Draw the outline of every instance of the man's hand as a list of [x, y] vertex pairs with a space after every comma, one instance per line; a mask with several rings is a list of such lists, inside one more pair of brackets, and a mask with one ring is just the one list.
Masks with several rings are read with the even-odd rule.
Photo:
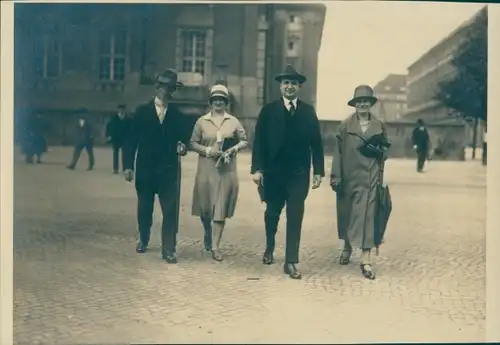
[[187, 148], [185, 144], [179, 141], [177, 144], [177, 154], [181, 156], [185, 156], [187, 153]]
[[417, 150], [417, 145], [413, 145], [413, 149], [416, 150]]
[[264, 181], [262, 173], [259, 171], [256, 172], [256, 173], [252, 175], [252, 179], [255, 184], [263, 186], [264, 185]]
[[127, 170], [124, 170], [123, 175], [124, 173], [124, 177], [127, 182], [131, 182], [134, 178], [134, 174], [133, 170], [129, 169], [125, 169]]
[[322, 177], [319, 175], [315, 175], [314, 174], [313, 179], [312, 189], [316, 189], [320, 187], [322, 181]]
[[106, 138], [108, 143], [112, 141], [112, 137], [109, 136]]

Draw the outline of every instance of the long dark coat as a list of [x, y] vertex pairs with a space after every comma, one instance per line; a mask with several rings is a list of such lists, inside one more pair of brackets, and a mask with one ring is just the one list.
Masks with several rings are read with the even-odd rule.
[[422, 130], [418, 127], [417, 127], [413, 130], [412, 135], [412, 143], [417, 146], [417, 152], [420, 152], [427, 155], [430, 144], [430, 139], [429, 134], [427, 128], [423, 127], [425, 128]]
[[29, 118], [26, 128], [25, 138], [23, 148], [23, 152], [29, 155], [34, 154], [39, 155], [47, 151], [47, 146], [45, 137], [46, 129], [46, 124], [42, 117], [34, 116]]
[[180, 166], [178, 161], [177, 148], [177, 143], [180, 141], [188, 147], [192, 131], [192, 122], [189, 117], [179, 112], [177, 108], [172, 104], [168, 104], [168, 110], [162, 123], [160, 123], [153, 100], [138, 107], [132, 120], [129, 134], [126, 139], [124, 147], [124, 169], [130, 169], [135, 170], [135, 183], [138, 190], [142, 187], [148, 188], [159, 183], [169, 183], [165, 177], [180, 173]]
[[347, 239], [354, 248], [370, 249], [376, 247], [375, 238], [375, 217], [378, 205], [378, 197], [377, 190], [386, 157], [386, 153], [380, 161], [374, 158], [368, 158], [361, 154], [358, 148], [364, 144], [363, 140], [356, 135], [361, 136], [367, 140], [376, 135], [382, 134], [387, 140], [386, 130], [383, 123], [372, 115], [369, 128], [363, 133], [356, 114], [353, 114], [339, 125], [331, 170], [331, 177], [338, 182], [340, 187], [337, 193], [337, 211], [338, 237], [343, 240]]

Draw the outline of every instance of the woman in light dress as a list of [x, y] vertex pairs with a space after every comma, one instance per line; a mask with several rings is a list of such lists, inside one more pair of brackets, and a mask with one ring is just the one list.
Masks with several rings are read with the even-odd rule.
[[209, 101], [211, 111], [199, 118], [194, 127], [190, 144], [192, 150], [199, 154], [198, 166], [194, 186], [193, 194], [192, 215], [200, 217], [205, 231], [204, 242], [205, 250], [212, 253], [212, 258], [217, 261], [222, 261], [223, 257], [220, 251], [220, 244], [226, 220], [234, 215], [239, 189], [237, 170], [237, 153], [248, 146], [247, 136], [243, 127], [237, 118], [227, 113], [226, 109], [229, 103], [229, 91], [224, 85], [214, 85], [211, 90]]

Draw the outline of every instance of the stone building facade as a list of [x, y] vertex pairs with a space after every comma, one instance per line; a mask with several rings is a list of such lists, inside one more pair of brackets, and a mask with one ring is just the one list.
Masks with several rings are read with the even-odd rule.
[[[92, 120], [102, 133], [107, 117], [114, 113], [118, 104], [125, 103], [130, 111], [153, 96], [154, 91], [152, 82], [156, 74], [167, 68], [175, 68], [186, 86], [175, 94], [175, 101], [182, 111], [193, 116], [193, 121], [206, 110], [209, 89], [216, 82], [225, 82], [231, 93], [231, 112], [238, 117], [256, 117], [262, 104], [279, 96], [279, 90], [272, 77], [283, 70], [288, 62], [309, 78], [302, 94], [303, 100], [316, 104], [316, 88], [317, 63], [326, 9], [324, 5], [316, 4], [71, 4], [15, 4], [15, 112], [17, 128], [21, 126], [23, 114], [39, 110], [49, 122], [49, 139], [55, 143], [65, 143], [70, 135], [67, 130], [74, 121], [73, 113], [80, 108], [87, 108], [92, 115]], [[250, 135], [254, 128], [247, 128]]]
[[398, 121], [406, 111], [407, 105], [406, 75], [394, 74], [390, 74], [376, 85], [374, 88], [374, 92], [378, 99], [378, 101], [373, 108], [374, 113], [383, 121]]

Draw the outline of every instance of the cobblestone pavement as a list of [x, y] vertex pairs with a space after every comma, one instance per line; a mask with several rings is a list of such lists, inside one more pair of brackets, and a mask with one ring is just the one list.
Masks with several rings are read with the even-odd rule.
[[228, 222], [223, 244], [226, 261], [217, 264], [201, 251], [202, 229], [199, 220], [190, 215], [192, 186], [196, 167], [196, 158], [192, 153], [184, 159], [180, 240], [178, 247], [179, 265], [167, 265], [159, 259], [161, 212], [156, 204], [151, 251], [144, 255], [135, 254], [135, 192], [133, 186], [111, 172], [111, 150], [96, 149], [97, 167], [94, 172], [85, 172], [86, 158], [84, 154], [75, 172], [64, 168], [71, 155], [70, 148], [56, 148], [47, 153], [45, 165], [29, 166], [17, 161], [15, 166], [14, 263], [14, 344], [122, 343], [228, 343], [232, 342], [261, 343], [319, 343], [385, 341], [483, 341], [485, 325], [485, 225], [486, 187], [484, 168], [476, 162], [430, 162], [426, 174], [415, 174], [415, 161], [394, 159], [387, 164], [387, 182], [392, 188], [394, 207], [386, 242], [374, 262], [378, 276], [376, 281], [367, 281], [360, 276], [358, 255], [352, 264], [344, 267], [336, 264], [341, 244], [336, 237], [334, 196], [326, 184], [311, 193], [307, 201], [301, 249], [301, 269], [305, 277], [300, 281], [289, 280], [282, 272], [284, 229], [280, 223], [276, 265], [264, 266], [260, 262], [264, 244], [263, 209], [248, 173], [249, 155], [240, 155], [240, 196], [236, 217]]

